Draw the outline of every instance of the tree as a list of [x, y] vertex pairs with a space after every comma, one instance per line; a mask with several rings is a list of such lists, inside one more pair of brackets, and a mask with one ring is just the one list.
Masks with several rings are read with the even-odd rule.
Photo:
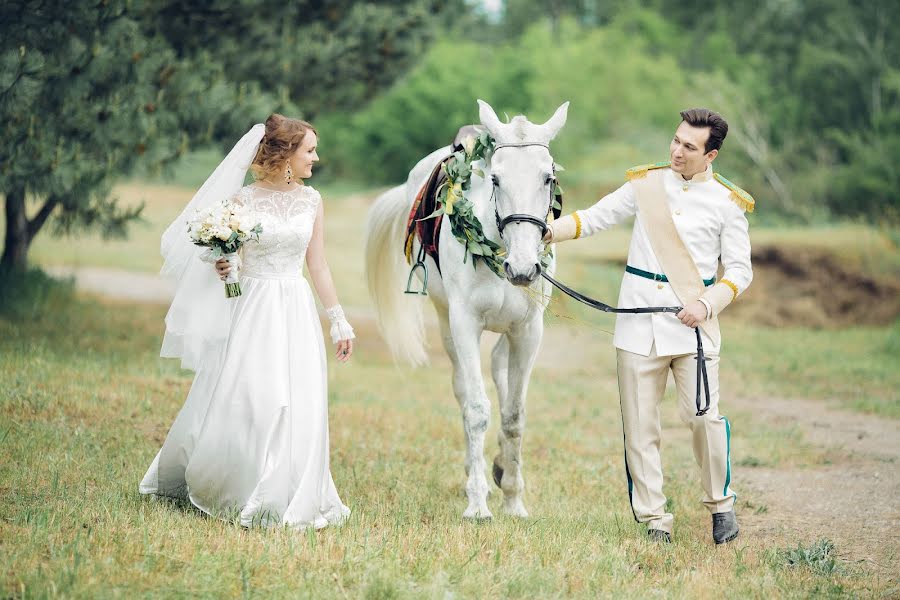
[[[140, 207], [122, 208], [109, 195], [110, 183], [118, 173], [128, 172], [140, 160], [159, 162], [173, 159], [185, 150], [187, 138], [193, 133], [185, 114], [211, 106], [224, 89], [204, 83], [216, 79], [214, 68], [179, 60], [163, 40], [146, 36], [121, 1], [91, 3], [29, 2], [2, 5], [0, 33], [4, 41], [0, 62], [0, 117], [6, 128], [0, 146], [0, 187], [5, 197], [6, 233], [0, 269], [24, 268], [30, 243], [55, 211], [62, 230], [75, 230], [81, 227], [97, 227], [110, 234], [121, 232], [125, 224], [140, 215]], [[39, 207], [33, 217], [26, 216], [26, 200], [31, 200]]]
[[311, 119], [324, 111], [356, 109], [403, 74], [422, 53], [435, 19], [445, 13], [453, 14], [465, 9], [462, 0], [449, 2], [436, 0], [396, 0], [376, 3], [346, 0], [285, 2], [281, 0], [215, 0], [201, 5], [174, 0], [162, 0], [146, 10], [148, 27], [152, 32], [164, 36], [180, 55], [210, 54], [227, 67], [229, 77], [237, 81], [255, 81], [278, 96], [294, 100], [302, 109], [304, 117]]
[[214, 0], [202, 4], [177, 2], [24, 0], [0, 3], [0, 117], [5, 134], [0, 142], [0, 192], [4, 197], [6, 232], [0, 270], [25, 268], [30, 244], [52, 216], [58, 232], [97, 228], [109, 235], [124, 234], [127, 224], [139, 216], [142, 207], [121, 207], [109, 194], [113, 182], [139, 165], [152, 167], [174, 161], [192, 146], [215, 140], [229, 143], [250, 124], [277, 110], [308, 117], [322, 108], [358, 106], [404, 71], [428, 35], [435, 7], [423, 0], [379, 3], [315, 2], [284, 3], [271, 0]]

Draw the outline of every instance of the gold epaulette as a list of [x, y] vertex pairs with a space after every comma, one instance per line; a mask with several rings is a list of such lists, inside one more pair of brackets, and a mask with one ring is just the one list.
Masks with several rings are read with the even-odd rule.
[[631, 180], [642, 178], [647, 175], [648, 171], [656, 169], [667, 168], [670, 166], [670, 162], [660, 162], [656, 163], [638, 166], [631, 168], [626, 171], [626, 179]]
[[714, 178], [720, 183], [731, 191], [730, 199], [747, 212], [753, 212], [755, 207], [755, 201], [751, 195], [718, 173], [714, 173]]

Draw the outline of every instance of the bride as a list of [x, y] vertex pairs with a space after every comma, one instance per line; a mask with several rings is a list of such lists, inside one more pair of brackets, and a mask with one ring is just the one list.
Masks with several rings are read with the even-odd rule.
[[[297, 528], [322, 527], [344, 520], [350, 512], [339, 497], [330, 474], [325, 346], [314, 300], [301, 266], [305, 256], [309, 275], [331, 323], [330, 333], [340, 362], [346, 362], [352, 354], [354, 334], [341, 309], [324, 253], [324, 213], [320, 194], [302, 181], [310, 176], [317, 157], [317, 133], [310, 123], [273, 114], [262, 124], [256, 125], [241, 139], [162, 237], [163, 272], [178, 279], [177, 291], [167, 317], [161, 356], [182, 358], [182, 366], [196, 371], [192, 387], [163, 445], [140, 484], [140, 493], [188, 500], [203, 512], [225, 519], [237, 519], [244, 526], [286, 525]], [[242, 249], [241, 296], [226, 300], [223, 284], [217, 279], [226, 277], [230, 268], [224, 259], [212, 266], [204, 262], [202, 249], [189, 243], [186, 222], [196, 211], [227, 199], [243, 206], [254, 222], [263, 225], [259, 241], [248, 241]], [[255, 184], [243, 186], [248, 167], [255, 173]]]

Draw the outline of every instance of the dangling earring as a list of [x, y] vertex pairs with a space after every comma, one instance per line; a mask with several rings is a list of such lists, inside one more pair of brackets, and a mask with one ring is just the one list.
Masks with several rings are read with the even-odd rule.
[[284, 179], [287, 184], [293, 183], [293, 174], [291, 166], [289, 162], [286, 165], [284, 172]]

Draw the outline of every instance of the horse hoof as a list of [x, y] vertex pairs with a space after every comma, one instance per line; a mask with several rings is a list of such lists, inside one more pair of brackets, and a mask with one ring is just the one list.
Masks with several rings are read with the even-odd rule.
[[483, 508], [478, 508], [474, 509], [470, 507], [464, 512], [463, 517], [476, 522], [481, 522], [490, 521], [493, 517], [492, 513], [485, 507]]
[[501, 483], [504, 472], [504, 470], [494, 461], [492, 471], [493, 480], [499, 489], [501, 487]]
[[517, 501], [513, 502], [504, 504], [504, 511], [507, 515], [520, 518], [527, 518], [529, 515], [527, 511], [521, 501]]

